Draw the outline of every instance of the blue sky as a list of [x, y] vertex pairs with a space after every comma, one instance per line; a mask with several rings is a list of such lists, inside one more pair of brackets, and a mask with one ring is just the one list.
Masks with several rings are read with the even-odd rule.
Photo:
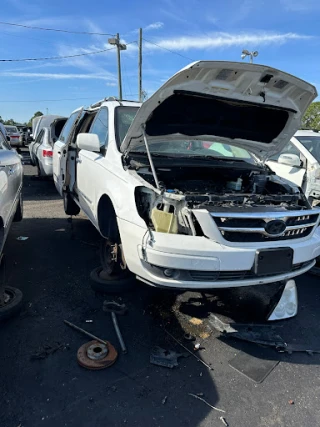
[[[123, 93], [126, 99], [137, 99], [138, 87], [137, 67], [138, 59], [137, 42], [139, 26], [144, 29], [143, 62], [143, 88], [150, 95], [174, 73], [192, 61], [201, 59], [241, 61], [241, 49], [258, 50], [259, 55], [254, 62], [270, 65], [296, 75], [315, 84], [320, 92], [320, 60], [318, 55], [320, 44], [319, 24], [320, 16], [320, 0], [158, 0], [154, 2], [143, 0], [108, 1], [104, 0], [49, 0], [1, 0], [1, 21], [41, 27], [114, 34], [119, 32], [122, 42], [129, 43], [127, 50], [122, 52]], [[38, 110], [54, 114], [69, 115], [71, 111], [82, 105], [87, 105], [105, 97], [118, 94], [117, 81], [116, 52], [111, 50], [104, 53], [60, 60], [50, 60], [35, 62], [0, 62], [0, 115], [6, 119], [13, 118], [18, 121], [26, 121]], [[0, 59], [36, 58], [78, 54], [109, 48], [107, 36], [73, 34], [27, 29], [0, 24]], [[184, 56], [168, 52], [165, 48]]]

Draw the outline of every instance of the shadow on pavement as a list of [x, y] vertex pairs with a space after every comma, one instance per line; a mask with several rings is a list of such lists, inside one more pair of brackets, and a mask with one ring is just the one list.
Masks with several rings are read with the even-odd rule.
[[[116, 364], [102, 371], [88, 371], [77, 365], [76, 355], [78, 348], [90, 339], [64, 325], [63, 320], [68, 320], [104, 339], [108, 339], [120, 351], [109, 314], [102, 312], [102, 303], [106, 299], [120, 298], [96, 294], [91, 290], [89, 273], [98, 263], [97, 242], [98, 234], [88, 220], [73, 219], [73, 228], [67, 218], [56, 219], [26, 219], [12, 227], [5, 250], [7, 261], [7, 284], [17, 287], [24, 293], [24, 307], [19, 317], [12, 319], [1, 325], [0, 344], [1, 349], [0, 363], [3, 404], [0, 411], [1, 426], [79, 426], [125, 425], [134, 426], [197, 426], [206, 418], [211, 409], [202, 402], [191, 397], [187, 393], [203, 393], [203, 397], [212, 405], [219, 406], [217, 391], [210, 371], [192, 357], [179, 359], [179, 367], [172, 369], [151, 365], [149, 361], [151, 347], [155, 345], [179, 352], [183, 350], [163, 332], [162, 326], [167, 327], [177, 338], [182, 339], [184, 333], [173, 309], [176, 299], [176, 293], [159, 291], [139, 284], [133, 291], [120, 297], [128, 307], [128, 314], [118, 319], [128, 350], [128, 355], [119, 354]], [[60, 345], [60, 349], [41, 360], [33, 360], [33, 356], [41, 350]], [[28, 240], [22, 241], [15, 240], [20, 235], [29, 236]], [[219, 423], [220, 412], [211, 415]]]

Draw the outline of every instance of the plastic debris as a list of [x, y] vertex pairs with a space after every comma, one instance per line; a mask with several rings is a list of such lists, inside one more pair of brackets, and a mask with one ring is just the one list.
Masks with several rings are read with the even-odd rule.
[[194, 346], [194, 350], [199, 350], [200, 348], [200, 343], [196, 343]]
[[217, 411], [225, 413], [225, 411], [221, 409], [217, 408], [213, 406], [205, 400], [199, 396], [191, 393], [187, 393], [191, 396], [202, 401], [203, 402], [208, 406]]
[[165, 396], [162, 401], [163, 406], [165, 404], [167, 400], [167, 396]]
[[86, 320], [86, 323], [93, 323], [93, 320], [89, 319], [90, 320]]
[[288, 402], [290, 405], [294, 405], [294, 401], [293, 400], [289, 400]]
[[150, 363], [161, 366], [169, 368], [173, 368], [177, 366], [178, 366], [178, 358], [181, 357], [187, 357], [187, 353], [178, 353], [174, 351], [167, 350], [157, 346], [151, 350], [150, 359]]
[[222, 417], [219, 418], [226, 427], [230, 426], [229, 425], [224, 417], [220, 416]]
[[24, 241], [28, 239], [29, 239], [29, 237], [23, 236], [19, 236], [19, 238], [18, 236], [16, 240], [20, 241]]

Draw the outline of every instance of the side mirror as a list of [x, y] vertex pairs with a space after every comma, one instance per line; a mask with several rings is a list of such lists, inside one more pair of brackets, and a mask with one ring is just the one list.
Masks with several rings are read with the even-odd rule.
[[288, 153], [284, 153], [280, 155], [278, 159], [278, 163], [294, 167], [299, 167], [301, 166], [301, 162], [299, 156], [295, 154]]
[[76, 143], [77, 147], [81, 150], [81, 149], [93, 152], [100, 152], [100, 143], [99, 138], [97, 134], [89, 133], [79, 133], [77, 136]]

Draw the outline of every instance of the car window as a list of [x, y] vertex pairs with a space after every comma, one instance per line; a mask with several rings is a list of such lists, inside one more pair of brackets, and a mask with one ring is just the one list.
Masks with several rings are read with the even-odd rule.
[[79, 115], [79, 111], [76, 111], [71, 115], [65, 124], [62, 130], [60, 135], [59, 140], [63, 142], [67, 142], [69, 135]]
[[115, 125], [116, 141], [119, 148], [124, 139], [134, 119], [136, 114], [139, 109], [139, 107], [127, 107], [121, 106], [123, 107], [117, 107], [115, 110]]
[[44, 130], [42, 129], [37, 137], [35, 141], [35, 143], [37, 143], [41, 144], [43, 140], [44, 134]]
[[101, 108], [99, 112], [96, 116], [94, 120], [90, 129], [89, 133], [93, 133], [98, 135], [100, 143], [100, 147], [107, 147], [108, 141], [108, 112], [107, 108]]
[[294, 146], [290, 140], [285, 146], [280, 153], [278, 153], [273, 156], [269, 158], [269, 160], [278, 161], [280, 155], [285, 153], [288, 154], [296, 154], [299, 158], [300, 156], [300, 152], [297, 147]]

